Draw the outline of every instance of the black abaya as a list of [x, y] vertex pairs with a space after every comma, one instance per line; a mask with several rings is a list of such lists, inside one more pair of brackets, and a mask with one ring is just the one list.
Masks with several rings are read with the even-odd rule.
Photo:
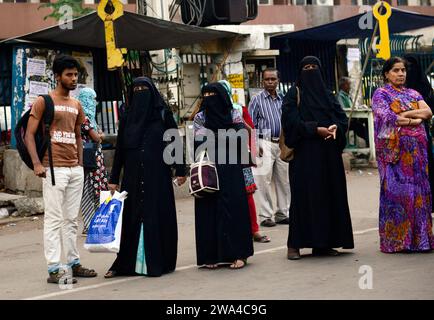
[[[288, 247], [297, 248], [337, 248], [341, 247], [349, 249], [354, 247], [351, 219], [348, 205], [345, 173], [342, 158], [342, 151], [345, 145], [345, 134], [347, 127], [347, 119], [345, 114], [331, 92], [323, 92], [322, 99], [314, 102], [324, 105], [316, 105], [314, 110], [309, 110], [310, 106], [303, 101], [303, 88], [300, 88], [301, 98], [300, 106], [297, 106], [297, 89], [293, 86], [285, 97], [282, 107], [282, 126], [285, 133], [285, 142], [288, 147], [295, 149], [294, 158], [290, 163], [289, 170], [291, 193], [290, 220], [289, 226]], [[317, 134], [317, 127], [328, 127], [335, 123], [338, 127], [336, 141], [332, 138], [325, 140]]]
[[[195, 198], [195, 220], [197, 265], [211, 265], [219, 263], [232, 263], [236, 260], [245, 259], [253, 255], [253, 246], [249, 210], [241, 160], [241, 150], [248, 148], [241, 139], [237, 140], [237, 150], [230, 150], [229, 137], [225, 139], [215, 139], [215, 153], [209, 153], [210, 159], [216, 164], [219, 180], [220, 191], [200, 199]], [[203, 117], [205, 127], [214, 131], [218, 129], [229, 129], [238, 130], [244, 128], [244, 124], [232, 124], [232, 106], [224, 89], [220, 90], [220, 84], [212, 84], [204, 87], [203, 92], [213, 92], [217, 95], [204, 98], [201, 112], [195, 116], [196, 123], [199, 117]], [[229, 164], [230, 153], [237, 151], [237, 160], [235, 164]], [[222, 154], [223, 151], [227, 158], [223, 161], [214, 155]], [[195, 144], [196, 149], [205, 140], [199, 139]], [[209, 117], [205, 118], [208, 113]]]
[[[158, 276], [175, 270], [177, 257], [177, 223], [174, 194], [172, 184], [171, 169], [163, 160], [163, 151], [167, 144], [163, 140], [163, 134], [166, 129], [172, 128], [177, 129], [172, 113], [167, 108], [164, 113], [164, 123], [161, 116], [146, 123], [146, 127], [143, 131], [139, 146], [135, 148], [125, 148], [125, 126], [128, 122], [123, 119], [120, 124], [115, 156], [110, 183], [118, 184], [121, 170], [124, 169], [121, 191], [128, 191], [128, 197], [125, 201], [120, 250], [115, 261], [110, 269], [120, 275], [135, 275], [137, 253], [141, 228], [143, 224], [144, 247], [147, 273], [148, 276]], [[185, 176], [184, 166], [180, 164], [176, 166], [176, 176]]]
[[248, 204], [244, 177], [242, 172], [243, 166], [240, 164], [220, 164], [216, 164], [219, 180], [220, 189], [218, 192], [199, 199], [195, 199], [195, 219], [196, 241], [197, 265], [224, 263], [231, 263], [238, 259], [245, 259], [253, 255], [253, 247]]

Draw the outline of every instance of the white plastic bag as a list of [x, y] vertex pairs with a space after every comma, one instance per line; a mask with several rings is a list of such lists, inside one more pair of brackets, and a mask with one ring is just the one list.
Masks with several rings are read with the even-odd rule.
[[9, 210], [8, 212], [7, 208], [0, 208], [0, 219], [4, 218], [8, 218], [9, 216]]
[[124, 202], [127, 196], [127, 192], [115, 192], [112, 197], [110, 191], [102, 191], [100, 197], [100, 205], [98, 209], [91, 220], [84, 246], [84, 248], [92, 252], [111, 252], [118, 253], [120, 249], [120, 245], [122, 225], [122, 217]]

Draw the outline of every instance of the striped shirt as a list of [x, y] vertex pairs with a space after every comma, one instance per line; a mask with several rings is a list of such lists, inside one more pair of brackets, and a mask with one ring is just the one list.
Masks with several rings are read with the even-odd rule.
[[282, 98], [278, 93], [276, 98], [273, 98], [268, 91], [264, 90], [262, 92], [253, 97], [249, 105], [248, 110], [253, 122], [255, 127], [259, 132], [259, 134], [268, 136], [271, 129], [271, 138], [277, 138], [280, 136], [281, 124], [281, 115]]

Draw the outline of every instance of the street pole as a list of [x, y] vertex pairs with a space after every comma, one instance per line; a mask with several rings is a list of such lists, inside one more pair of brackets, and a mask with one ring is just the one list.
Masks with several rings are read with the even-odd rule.
[[[167, 103], [169, 106], [169, 76], [168, 71], [167, 54], [166, 49], [164, 49], [164, 57], [165, 67], [166, 85], [166, 91]], [[161, 19], [164, 20], [164, 0], [160, 0], [161, 14]]]
[[161, 10], [161, 19], [164, 20], [164, 0], [160, 0]]

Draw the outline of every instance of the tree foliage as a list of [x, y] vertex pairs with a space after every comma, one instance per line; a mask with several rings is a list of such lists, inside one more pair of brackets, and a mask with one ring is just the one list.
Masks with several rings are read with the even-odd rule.
[[61, 11], [63, 6], [69, 6], [72, 10], [73, 14], [73, 18], [78, 18], [95, 10], [91, 8], [87, 8], [83, 7], [83, 0], [59, 0], [54, 3], [46, 3], [39, 6], [38, 9], [43, 8], [51, 8], [53, 11], [48, 15], [44, 17], [44, 21], [45, 19], [52, 18], [58, 21], [65, 16], [65, 12]]

